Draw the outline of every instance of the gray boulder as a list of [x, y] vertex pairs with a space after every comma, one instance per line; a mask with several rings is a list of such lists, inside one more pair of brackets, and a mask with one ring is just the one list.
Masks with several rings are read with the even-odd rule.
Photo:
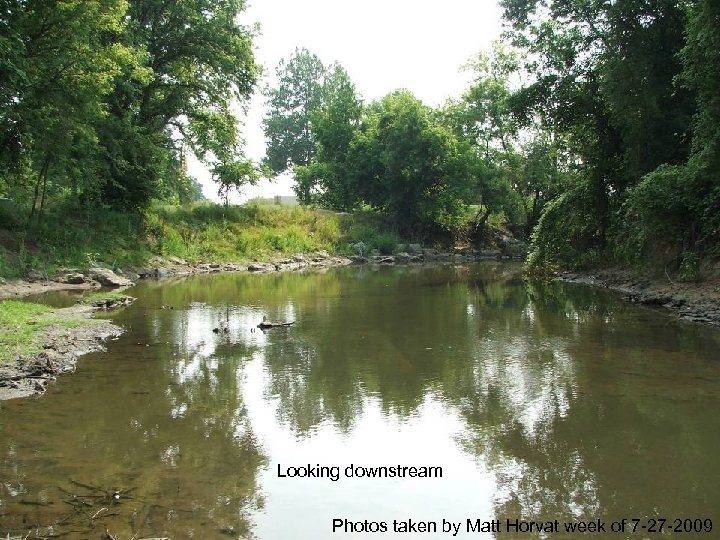
[[86, 278], [84, 274], [76, 272], [70, 272], [57, 278], [56, 280], [58, 283], [69, 284], [82, 284], [86, 282]]
[[88, 273], [90, 274], [91, 278], [108, 287], [123, 287], [132, 285], [132, 281], [126, 278], [117, 275], [116, 273], [109, 269], [97, 267], [94, 267], [89, 269]]

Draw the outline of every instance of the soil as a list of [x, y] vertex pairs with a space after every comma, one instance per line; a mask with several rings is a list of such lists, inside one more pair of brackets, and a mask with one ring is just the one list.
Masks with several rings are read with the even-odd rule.
[[58, 374], [74, 371], [76, 362], [81, 355], [96, 351], [104, 350], [103, 343], [107, 339], [119, 336], [122, 332], [121, 328], [105, 320], [89, 319], [96, 308], [82, 305], [55, 310], [55, 315], [63, 318], [88, 319], [88, 325], [70, 328], [60, 325], [54, 325], [44, 329], [39, 338], [45, 350], [32, 356], [4, 360], [0, 365], [0, 400], [24, 397], [44, 393], [48, 383], [54, 380]]
[[714, 326], [720, 326], [720, 279], [714, 276], [698, 283], [685, 283], [674, 281], [666, 275], [661, 277], [647, 274], [641, 274], [621, 268], [608, 268], [588, 273], [565, 273], [558, 276], [561, 281], [594, 285], [622, 293], [630, 302], [657, 306], [670, 312], [682, 319]]

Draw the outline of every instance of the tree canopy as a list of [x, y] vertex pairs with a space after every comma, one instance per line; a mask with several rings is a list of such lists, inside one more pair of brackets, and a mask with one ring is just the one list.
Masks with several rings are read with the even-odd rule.
[[255, 84], [258, 71], [252, 52], [252, 32], [236, 22], [244, 6], [243, 0], [67, 0], [62, 2], [10, 0], [0, 7], [0, 174], [0, 190], [31, 206], [31, 214], [41, 215], [48, 199], [79, 205], [103, 203], [130, 209], [141, 208], [156, 196], [194, 192], [180, 162], [184, 146], [212, 164], [230, 163], [242, 157], [232, 103], [247, 99]]

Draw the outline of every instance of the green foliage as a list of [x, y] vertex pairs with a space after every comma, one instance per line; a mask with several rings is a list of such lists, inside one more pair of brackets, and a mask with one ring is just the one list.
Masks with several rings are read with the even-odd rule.
[[273, 172], [281, 173], [293, 165], [309, 165], [316, 152], [316, 144], [314, 135], [310, 128], [311, 114], [322, 106], [325, 101], [325, 80], [328, 73], [326, 68], [316, 55], [304, 48], [295, 50], [292, 56], [287, 60], [282, 60], [276, 68], [277, 88], [266, 88], [269, 110], [263, 122], [267, 141], [266, 162]]
[[214, 180], [220, 185], [218, 193], [223, 199], [227, 207], [229, 200], [230, 192], [234, 189], [240, 192], [245, 185], [255, 185], [266, 173], [257, 165], [249, 160], [236, 160], [231, 162], [220, 163], [214, 167], [212, 172]]
[[101, 291], [83, 297], [81, 302], [85, 304], [92, 304], [96, 302], [115, 301], [121, 301], [127, 299], [128, 295], [121, 292], [113, 291]]
[[367, 251], [365, 254], [376, 248], [381, 254], [392, 254], [395, 250], [396, 246], [402, 242], [400, 236], [394, 231], [388, 228], [381, 216], [361, 213], [357, 215], [355, 219], [347, 222], [346, 229], [347, 238], [350, 244], [354, 244], [361, 242], [367, 246]]
[[680, 281], [689, 282], [697, 282], [701, 280], [700, 264], [700, 260], [697, 254], [692, 252], [685, 252], [682, 257], [678, 273], [678, 277]]
[[358, 128], [363, 109], [362, 103], [357, 95], [354, 85], [342, 67], [335, 65], [327, 81], [325, 91], [325, 104], [311, 114], [311, 129], [317, 144], [317, 155], [314, 161], [308, 165], [295, 167], [294, 171], [297, 183], [296, 192], [300, 201], [305, 204], [318, 204], [324, 207], [344, 211], [354, 210], [360, 203], [358, 188], [351, 183], [352, 177], [348, 172], [353, 165], [350, 161], [351, 144]]
[[593, 203], [590, 186], [581, 183], [571, 190], [567, 191], [547, 204], [532, 235], [533, 249], [528, 258], [526, 264], [529, 268], [538, 267], [552, 268], [558, 265], [566, 267], [583, 267], [599, 262], [600, 232], [591, 212]]
[[475, 156], [470, 147], [454, 135], [450, 129], [435, 121], [429, 109], [406, 90], [390, 94], [369, 108], [351, 145], [348, 161], [353, 166], [347, 172], [361, 199], [378, 210], [393, 216], [396, 226], [407, 234], [416, 234], [433, 229], [449, 230], [466, 212], [468, 201], [472, 192]]
[[650, 255], [658, 256], [660, 253], [665, 263], [675, 259], [689, 242], [695, 213], [693, 207], [694, 195], [690, 189], [692, 184], [688, 181], [686, 168], [679, 166], [664, 166], [645, 176], [641, 182], [629, 191], [621, 212], [621, 217], [615, 241], [617, 254], [627, 261], [636, 263]]
[[53, 310], [47, 306], [12, 300], [0, 301], [0, 363], [41, 351], [43, 345], [40, 334], [50, 326], [56, 325], [72, 327], [82, 324], [94, 324], [92, 320], [84, 321], [55, 316]]
[[[613, 255], [625, 261], [655, 260], [676, 261], [684, 251], [698, 247], [708, 252], [716, 248], [720, 221], [720, 190], [716, 190], [719, 161], [715, 150], [720, 116], [717, 88], [720, 70], [718, 8], [711, 0], [685, 3], [674, 0], [630, 0], [623, 2], [560, 0], [502, 0], [514, 44], [526, 51], [526, 69], [535, 79], [509, 97], [510, 109], [526, 126], [539, 122], [552, 137], [551, 152], [560, 159], [559, 175], [551, 173], [540, 146], [526, 154], [525, 177], [533, 176], [524, 192], [536, 191], [541, 205], [560, 195], [543, 214], [535, 233], [541, 244], [531, 258], [541, 263], [578, 264]], [[577, 193], [580, 181], [589, 200], [576, 207], [566, 204], [565, 193]], [[573, 238], [580, 224], [585, 240], [569, 242], [562, 237]], [[558, 206], [574, 216], [552, 218]], [[564, 248], [553, 248], [548, 240], [556, 239]], [[689, 133], [695, 113], [695, 133]], [[528, 216], [538, 216], [537, 207]]]
[[333, 251], [342, 244], [340, 216], [334, 214], [297, 207], [284, 207], [253, 205], [237, 206], [224, 206], [208, 204], [201, 204], [188, 207], [160, 207], [146, 217], [150, 248], [153, 252], [180, 257], [193, 262], [204, 261], [237, 261], [306, 252], [322, 249]]
[[91, 205], [101, 203], [129, 211], [147, 206], [155, 196], [187, 200], [198, 195], [184, 176], [181, 148], [186, 145], [202, 157], [211, 156], [221, 165], [241, 159], [236, 121], [231, 109], [232, 100], [244, 100], [250, 94], [258, 72], [252, 54], [252, 32], [235, 22], [244, 5], [243, 0], [66, 0], [62, 2], [9, 0], [0, 7], [0, 193], [11, 193], [19, 204], [27, 206], [30, 220], [40, 221], [53, 204]]

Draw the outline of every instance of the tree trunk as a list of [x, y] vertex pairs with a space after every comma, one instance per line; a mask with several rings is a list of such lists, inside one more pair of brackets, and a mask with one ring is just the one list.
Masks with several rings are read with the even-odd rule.
[[[47, 171], [49, 167], [51, 157], [49, 153], [48, 155], [47, 155], [37, 179], [34, 190], [33, 200], [30, 213], [28, 220], [28, 223], [31, 223], [34, 216], [37, 204], [38, 198], [40, 194], [40, 185], [46, 185], [46, 181]], [[45, 188], [43, 188], [43, 202], [44, 200], [44, 196]]]

